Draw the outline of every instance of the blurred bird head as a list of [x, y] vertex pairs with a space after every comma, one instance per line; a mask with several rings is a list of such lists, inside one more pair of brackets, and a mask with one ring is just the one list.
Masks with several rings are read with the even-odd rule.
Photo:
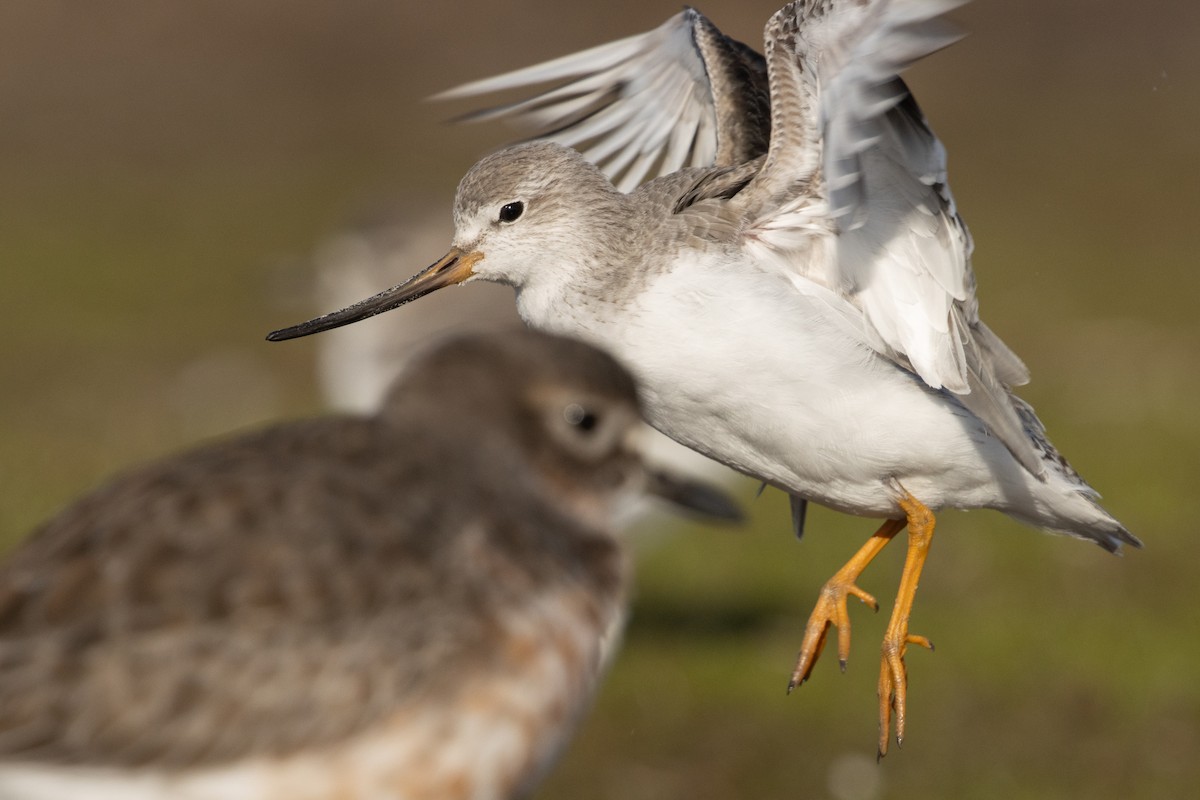
[[633, 377], [612, 356], [582, 341], [526, 330], [513, 330], [496, 334], [459, 336], [442, 341], [410, 360], [386, 399], [380, 417], [452, 421], [457, 442], [468, 442], [487, 469], [508, 470], [510, 475], [527, 474], [540, 484], [532, 489], [596, 525], [608, 527], [634, 501], [646, 493], [707, 517], [730, 521], [741, 520], [739, 507], [720, 490], [685, 476], [673, 474], [646, 462], [642, 442], [648, 430], [644, 422]]

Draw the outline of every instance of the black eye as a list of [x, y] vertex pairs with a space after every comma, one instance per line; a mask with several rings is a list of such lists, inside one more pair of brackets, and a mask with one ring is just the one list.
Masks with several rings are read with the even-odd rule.
[[565, 408], [563, 414], [566, 421], [571, 425], [585, 432], [590, 432], [594, 430], [598, 423], [598, 419], [597, 415], [578, 404], [572, 403]]
[[520, 201], [516, 201], [505, 205], [500, 209], [498, 218], [500, 222], [509, 223], [513, 222], [519, 218], [522, 214], [524, 209], [524, 204]]

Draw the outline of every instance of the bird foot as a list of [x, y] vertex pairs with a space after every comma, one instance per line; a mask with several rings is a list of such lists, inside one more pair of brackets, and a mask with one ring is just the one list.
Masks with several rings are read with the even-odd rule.
[[822, 587], [815, 607], [807, 623], [798, 658], [788, 686], [789, 693], [808, 679], [824, 647], [831, 626], [837, 629], [839, 667], [845, 671], [850, 649], [850, 623], [847, 608], [848, 597], [852, 595], [878, 612], [878, 603], [874, 597], [857, 586], [853, 577], [838, 574], [832, 578]]
[[902, 746], [905, 728], [907, 689], [907, 676], [904, 658], [908, 644], [914, 644], [933, 651], [934, 646], [927, 637], [907, 634], [907, 625], [897, 631], [888, 630], [883, 640], [880, 675], [877, 689], [879, 705], [879, 737], [877, 758], [882, 759], [887, 753], [893, 711], [895, 715], [895, 732], [897, 747]]

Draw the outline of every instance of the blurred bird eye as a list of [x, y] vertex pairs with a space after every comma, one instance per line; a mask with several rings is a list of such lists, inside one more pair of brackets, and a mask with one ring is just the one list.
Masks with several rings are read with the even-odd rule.
[[592, 432], [596, 427], [598, 423], [598, 419], [596, 415], [579, 404], [572, 403], [565, 408], [563, 414], [566, 421], [574, 427], [586, 432]]
[[523, 202], [517, 201], [505, 205], [500, 209], [498, 218], [500, 222], [510, 223], [516, 220], [522, 215], [524, 208]]
[[550, 399], [544, 410], [547, 430], [565, 453], [578, 460], [593, 463], [612, 456], [623, 448], [623, 437], [636, 420], [636, 413], [633, 408], [626, 408], [612, 398], [598, 397], [581, 397], [579, 392], [571, 396], [558, 395]]

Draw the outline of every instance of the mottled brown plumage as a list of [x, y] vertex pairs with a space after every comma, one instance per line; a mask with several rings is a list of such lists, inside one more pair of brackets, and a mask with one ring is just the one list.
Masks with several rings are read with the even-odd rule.
[[[0, 796], [57, 796], [82, 787], [29, 794], [25, 782], [78, 774], [94, 796], [160, 797], [192, 790], [191, 777], [247, 773], [203, 797], [353, 797], [386, 790], [385, 796], [505, 797], [530, 784], [558, 748], [588, 696], [622, 614], [627, 575], [622, 548], [610, 528], [614, 509], [646, 485], [646, 471], [628, 441], [639, 420], [633, 379], [607, 355], [582, 343], [524, 331], [452, 340], [409, 365], [377, 417], [330, 417], [290, 423], [204, 447], [125, 474], [80, 500], [38, 530], [0, 566]], [[684, 502], [712, 497], [697, 487], [653, 479]], [[138, 794], [122, 780], [153, 775], [157, 793]], [[326, 759], [321, 780], [294, 778]], [[505, 743], [497, 757], [487, 755], [493, 741]], [[361, 754], [382, 746], [379, 759]]]

